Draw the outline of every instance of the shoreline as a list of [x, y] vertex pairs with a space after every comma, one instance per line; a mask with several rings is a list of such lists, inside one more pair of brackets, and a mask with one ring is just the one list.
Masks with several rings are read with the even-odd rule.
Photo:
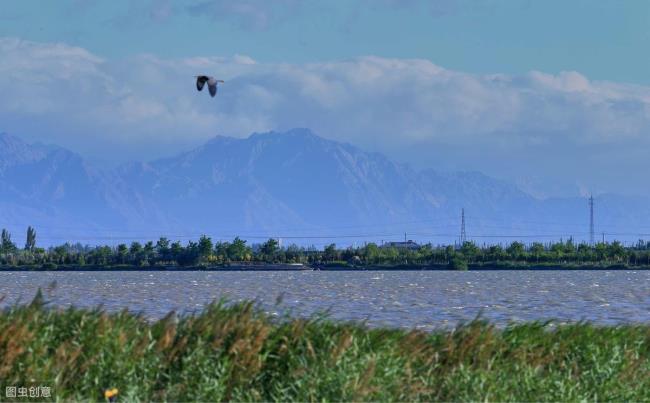
[[229, 265], [194, 266], [159, 265], [153, 266], [118, 265], [62, 265], [54, 267], [44, 265], [16, 266], [0, 266], [0, 272], [97, 272], [104, 271], [108, 272], [129, 271], [154, 272], [280, 272], [326, 271], [347, 272], [378, 271], [641, 271], [650, 270], [650, 266], [645, 265], [641, 266], [611, 265], [604, 266], [590, 265], [521, 265], [499, 264], [470, 264], [467, 270], [456, 270], [444, 264], [430, 265], [378, 265], [356, 266], [331, 265], [283, 264], [231, 264]]

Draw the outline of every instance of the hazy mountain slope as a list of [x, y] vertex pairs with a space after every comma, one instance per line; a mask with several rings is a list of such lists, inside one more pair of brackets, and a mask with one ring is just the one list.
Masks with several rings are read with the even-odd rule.
[[121, 169], [120, 176], [126, 179], [171, 216], [191, 225], [207, 229], [283, 231], [348, 227], [388, 227], [395, 223], [435, 219], [442, 213], [458, 215], [463, 199], [470, 207], [489, 198], [491, 209], [502, 209], [504, 199], [510, 203], [533, 202], [531, 198], [510, 185], [476, 174], [439, 175], [432, 172], [419, 173], [405, 165], [396, 164], [379, 154], [366, 153], [352, 146], [323, 139], [304, 129], [296, 129], [285, 133], [255, 134], [243, 140], [218, 137], [201, 147], [173, 158], [162, 159], [148, 164], [132, 164]]
[[144, 208], [137, 203], [137, 194], [117, 176], [98, 170], [91, 166], [80, 156], [62, 148], [28, 144], [17, 138], [5, 134], [0, 137], [0, 203], [3, 207], [0, 218], [11, 227], [23, 227], [29, 225], [40, 226], [49, 232], [63, 235], [72, 233], [84, 234], [93, 229], [112, 228], [128, 228], [138, 223], [143, 224]]
[[[511, 184], [476, 173], [441, 173], [433, 170], [415, 171], [407, 165], [395, 163], [380, 154], [364, 152], [353, 146], [324, 139], [305, 129], [295, 129], [285, 133], [254, 134], [245, 139], [218, 137], [193, 150], [147, 163], [131, 163], [109, 172], [96, 169], [72, 152], [53, 146], [30, 145], [14, 137], [0, 134], [0, 224], [15, 228], [34, 225], [54, 239], [84, 239], [91, 242], [108, 238], [151, 238], [164, 234], [175, 236], [205, 233], [220, 237], [243, 235], [367, 235], [367, 239], [386, 239], [406, 231], [415, 239], [448, 242], [459, 232], [460, 209], [465, 207], [468, 234], [478, 241], [499, 239], [481, 238], [489, 234], [507, 236], [516, 234], [541, 235], [540, 239], [571, 235], [586, 240], [588, 228], [588, 211], [585, 198], [537, 200]], [[597, 198], [597, 232], [638, 232], [650, 227], [650, 204], [646, 199], [604, 195]], [[628, 234], [619, 238], [634, 239], [637, 234]]]
[[156, 161], [135, 171], [121, 171], [127, 177], [134, 176], [147, 180], [138, 182], [139, 187], [174, 216], [181, 216], [193, 222], [227, 227], [244, 225], [249, 228], [270, 228], [273, 224], [302, 225], [315, 225], [334, 222], [361, 222], [377, 217], [378, 213], [392, 215], [404, 213], [398, 197], [409, 187], [408, 179], [396, 166], [382, 157], [373, 158], [349, 146], [327, 141], [306, 131], [293, 131], [285, 134], [254, 135], [243, 140], [218, 137], [197, 149], [174, 158]]

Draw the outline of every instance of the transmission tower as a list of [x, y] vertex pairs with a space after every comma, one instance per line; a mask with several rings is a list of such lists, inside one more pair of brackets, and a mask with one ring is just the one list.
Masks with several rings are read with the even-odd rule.
[[465, 221], [464, 208], [462, 208], [461, 213], [461, 226], [460, 241], [461, 247], [466, 241], [466, 236]]
[[594, 245], [595, 241], [594, 224], [594, 217], [593, 210], [594, 202], [593, 195], [591, 195], [589, 199], [590, 217], [590, 245]]

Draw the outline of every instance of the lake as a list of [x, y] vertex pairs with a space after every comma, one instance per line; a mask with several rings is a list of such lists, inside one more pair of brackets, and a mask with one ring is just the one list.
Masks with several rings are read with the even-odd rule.
[[[126, 308], [143, 314], [153, 319], [162, 317], [171, 310], [190, 312], [201, 309], [207, 302], [224, 297], [230, 301], [257, 300], [262, 308], [274, 316], [289, 312], [295, 316], [307, 316], [327, 310], [332, 319], [366, 321], [369, 326], [385, 326], [423, 329], [448, 328], [480, 316], [500, 326], [510, 322], [554, 319], [559, 323], [584, 320], [606, 325], [650, 321], [650, 271], [397, 271], [347, 272], [310, 271], [282, 272], [0, 272], [0, 296], [6, 296], [1, 306], [30, 301], [39, 287], [43, 288], [46, 299], [56, 306], [94, 307], [100, 305], [111, 311]], [[51, 290], [46, 289], [55, 280], [57, 286]]]

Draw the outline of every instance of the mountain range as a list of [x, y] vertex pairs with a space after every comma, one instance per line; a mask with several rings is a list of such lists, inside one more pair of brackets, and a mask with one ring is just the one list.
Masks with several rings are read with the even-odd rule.
[[[294, 129], [287, 132], [256, 133], [244, 139], [217, 136], [199, 147], [170, 157], [147, 162], [133, 162], [108, 170], [95, 167], [79, 155], [58, 146], [27, 143], [9, 134], [0, 134], [0, 227], [10, 228], [18, 241], [28, 224], [36, 227], [41, 244], [54, 244], [66, 241], [94, 244], [153, 239], [163, 235], [176, 239], [194, 239], [205, 233], [216, 239], [229, 239], [238, 235], [253, 242], [272, 236], [291, 242], [319, 245], [330, 242], [342, 244], [409, 238], [436, 244], [457, 241], [461, 225], [461, 209], [464, 209], [468, 238], [480, 242], [508, 242], [518, 238], [527, 241], [573, 237], [581, 241], [589, 238], [589, 208], [586, 198], [539, 199], [523, 191], [515, 185], [474, 172], [445, 173], [432, 170], [416, 170], [408, 165], [394, 162], [380, 154], [365, 152], [354, 146], [325, 139], [306, 129]], [[650, 199], [604, 194], [595, 196], [595, 226], [598, 236], [633, 241], [650, 231]]]

